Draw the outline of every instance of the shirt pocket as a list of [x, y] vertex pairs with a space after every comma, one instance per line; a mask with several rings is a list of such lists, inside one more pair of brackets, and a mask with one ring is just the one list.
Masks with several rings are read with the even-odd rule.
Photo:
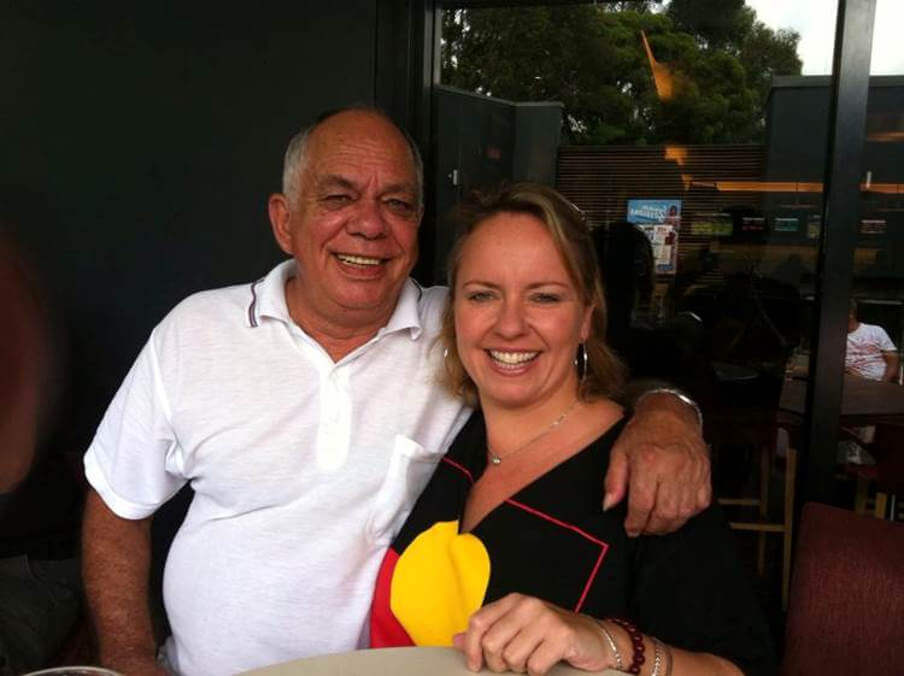
[[442, 453], [426, 449], [420, 444], [402, 435], [396, 435], [394, 439], [392, 453], [388, 469], [382, 484], [377, 492], [371, 512], [367, 522], [366, 533], [373, 542], [384, 545], [389, 545], [404, 523], [417, 499], [432, 475]]

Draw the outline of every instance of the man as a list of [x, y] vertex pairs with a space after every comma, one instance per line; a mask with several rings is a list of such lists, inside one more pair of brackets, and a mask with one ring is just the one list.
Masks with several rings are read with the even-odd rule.
[[[291, 142], [286, 154], [282, 193], [271, 197], [268, 211], [278, 245], [293, 257], [253, 284], [200, 293], [183, 300], [156, 328], [111, 405], [86, 456], [86, 474], [94, 489], [87, 499], [84, 532], [84, 569], [87, 597], [97, 625], [102, 663], [130, 675], [159, 673], [147, 610], [148, 528], [152, 513], [188, 480], [196, 495], [168, 556], [163, 595], [173, 632], [162, 653], [177, 673], [224, 674], [311, 654], [349, 650], [365, 645], [368, 611], [376, 572], [386, 548], [469, 411], [435, 385], [434, 373], [442, 357], [434, 347], [446, 290], [421, 288], [407, 277], [416, 259], [417, 231], [422, 213], [422, 167], [415, 145], [384, 115], [367, 109], [348, 109], [326, 116]], [[631, 476], [629, 530], [658, 532], [673, 529], [709, 501], [708, 463], [692, 410], [673, 397], [655, 394], [644, 401], [607, 478], [607, 507], [622, 499]]]
[[857, 313], [858, 308], [856, 299], [850, 299], [847, 340], [845, 359], [845, 372], [872, 380], [891, 382], [895, 381], [898, 375], [899, 359], [897, 349], [882, 326], [863, 323], [858, 320]]
[[[845, 358], [845, 373], [876, 381], [893, 382], [898, 378], [899, 358], [897, 350], [885, 330], [880, 326], [863, 323], [858, 320], [858, 308], [857, 301], [851, 297], [849, 307], [848, 328]], [[875, 425], [844, 428], [852, 438], [842, 439], [838, 445], [837, 458], [841, 463], [875, 465], [875, 459], [861, 444], [871, 444], [875, 437]]]

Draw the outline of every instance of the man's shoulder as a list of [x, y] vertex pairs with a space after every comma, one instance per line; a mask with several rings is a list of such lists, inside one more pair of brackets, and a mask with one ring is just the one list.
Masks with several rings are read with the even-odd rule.
[[888, 333], [882, 326], [870, 324], [861, 323], [859, 328], [861, 329], [863, 335], [875, 339], [888, 339]]
[[233, 336], [250, 325], [257, 282], [246, 283], [195, 292], [185, 298], [174, 306], [155, 327], [152, 333], [152, 339], [159, 351], [167, 348], [180, 350], [195, 344], [206, 344], [215, 338], [220, 341], [229, 336]]
[[174, 306], [164, 320], [187, 320], [196, 317], [203, 317], [220, 316], [241, 321], [247, 321], [247, 311], [254, 299], [255, 289], [257, 282], [246, 282], [246, 283], [199, 291], [191, 294]]

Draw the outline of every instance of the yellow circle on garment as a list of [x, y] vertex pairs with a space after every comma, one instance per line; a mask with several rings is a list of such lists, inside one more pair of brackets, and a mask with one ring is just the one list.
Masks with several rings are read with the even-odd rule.
[[453, 635], [466, 629], [469, 617], [482, 606], [489, 580], [490, 562], [488, 554], [482, 542], [470, 533], [458, 534], [458, 521], [437, 523], [416, 537], [400, 556], [394, 569], [390, 593], [390, 608], [416, 645], [451, 646]]

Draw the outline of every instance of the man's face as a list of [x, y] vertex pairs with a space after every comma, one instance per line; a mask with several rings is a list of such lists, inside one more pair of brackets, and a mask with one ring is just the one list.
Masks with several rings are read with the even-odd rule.
[[394, 308], [402, 286], [416, 260], [418, 227], [422, 211], [418, 201], [416, 175], [412, 155], [405, 138], [387, 121], [369, 112], [348, 111], [337, 115], [321, 124], [309, 137], [305, 163], [300, 174], [296, 203], [292, 204], [282, 196], [271, 197], [271, 218], [279, 245], [298, 262], [298, 281], [294, 295], [307, 312], [313, 312], [319, 321], [350, 326], [386, 320]]

